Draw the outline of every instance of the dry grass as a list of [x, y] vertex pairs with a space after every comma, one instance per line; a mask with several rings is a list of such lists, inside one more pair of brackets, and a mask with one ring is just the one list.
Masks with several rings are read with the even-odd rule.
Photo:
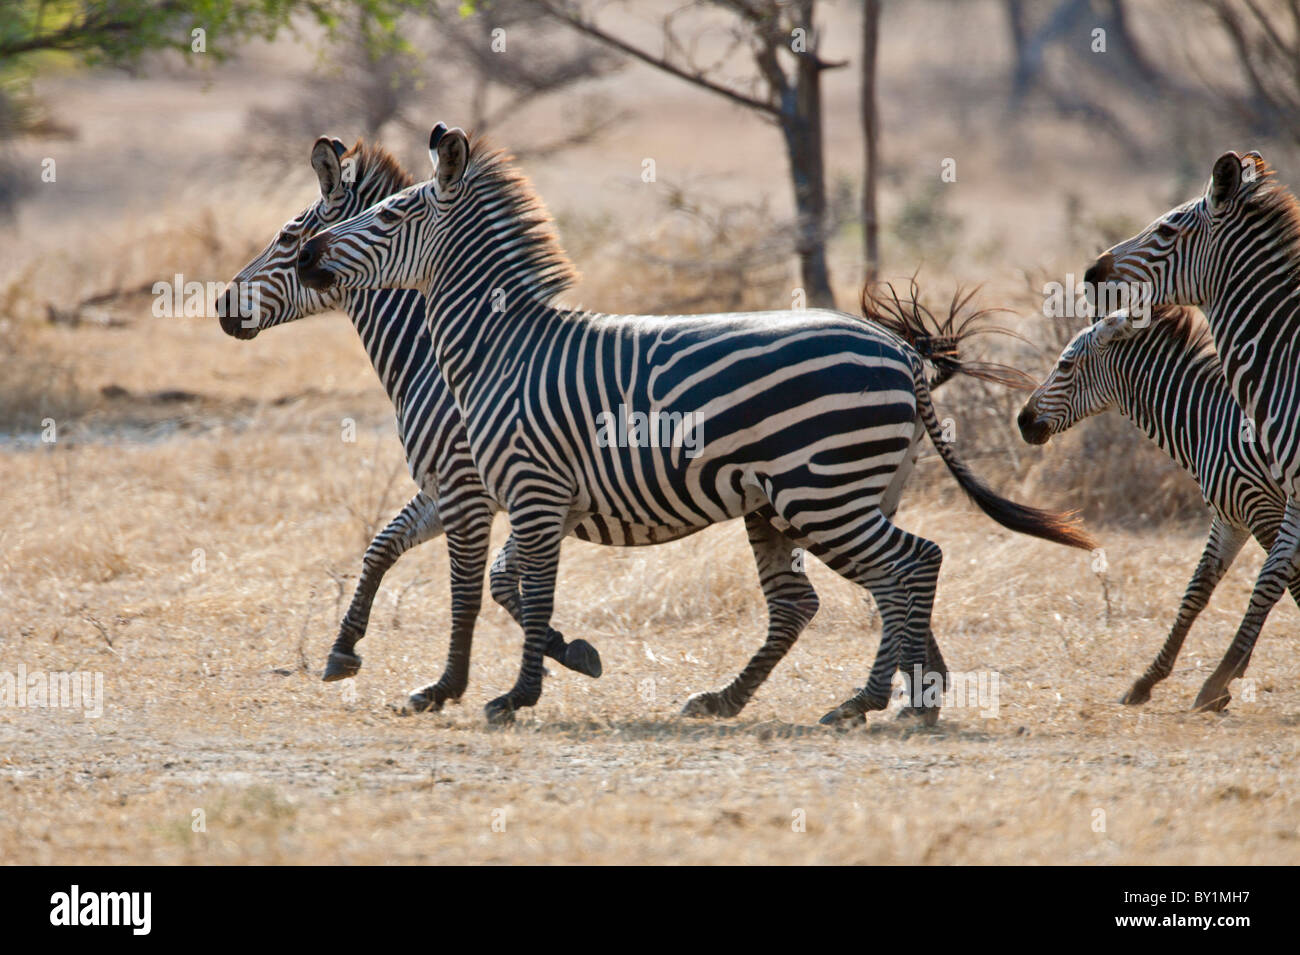
[[[937, 399], [975, 469], [1002, 490], [1035, 503], [1085, 507], [1106, 550], [1108, 574], [1099, 580], [1088, 555], [1009, 535], [972, 510], [933, 456], [920, 465], [899, 520], [945, 548], [934, 626], [953, 669], [1000, 674], [999, 717], [951, 706], [931, 731], [877, 713], [866, 728], [840, 733], [815, 724], [867, 677], [880, 624], [854, 587], [813, 566], [823, 609], [741, 718], [713, 724], [676, 715], [690, 693], [723, 685], [762, 642], [766, 615], [738, 523], [662, 548], [627, 552], [566, 544], [555, 626], [599, 645], [606, 674], [596, 682], [553, 667], [542, 702], [511, 730], [487, 730], [480, 706], [513, 684], [521, 637], [503, 612], [488, 603], [477, 627], [472, 681], [462, 707], [406, 718], [391, 708], [441, 671], [449, 622], [446, 544], [435, 541], [402, 559], [379, 594], [356, 683], [318, 681], [370, 533], [411, 493], [388, 407], [348, 322], [336, 315], [235, 343], [208, 320], [150, 318], [148, 296], [127, 296], [78, 327], [48, 324], [45, 309], [175, 274], [223, 280], [312, 194], [306, 160], [280, 191], [254, 190], [234, 159], [249, 103], [293, 100], [281, 49], [183, 81], [55, 80], [61, 115], [76, 117], [82, 138], [60, 154], [60, 178], [0, 240], [0, 669], [102, 672], [106, 710], [97, 721], [64, 709], [4, 709], [0, 724], [0, 860], [13, 863], [752, 862], [1300, 863], [1300, 664], [1292, 641], [1298, 608], [1279, 604], [1251, 662], [1252, 689], [1220, 717], [1185, 712], [1236, 627], [1263, 555], [1248, 549], [1189, 638], [1178, 671], [1138, 710], [1113, 702], [1158, 650], [1200, 550], [1204, 528], [1192, 485], [1122, 421], [1096, 421], [1042, 449], [1021, 445], [1012, 425], [1019, 399], [955, 381]], [[988, 106], [1000, 93], [1000, 3], [942, 5], [953, 46], [933, 44], [933, 5], [889, 5], [918, 19], [885, 47], [886, 222], [920, 227], [883, 236], [893, 279], [922, 266], [922, 287], [943, 299], [957, 281], [988, 281], [980, 304], [1013, 307], [1009, 323], [1036, 344], [990, 354], [1043, 374], [1059, 347], [1019, 269], [1056, 279], [1086, 263], [1100, 234], [1149, 220], [1175, 185], [1164, 164], [1144, 169], [1097, 148], [1086, 130], [1047, 118], [1007, 127]], [[707, 307], [787, 307], [788, 266], [771, 265], [755, 216], [663, 219], [664, 196], [638, 180], [643, 157], [658, 157], [662, 183], [716, 190], [716, 212], [769, 207], [775, 222], [790, 215], [776, 131], [671, 79], [631, 68], [605, 91], [641, 113], [614, 139], [529, 168], [586, 276], [573, 299], [628, 312], [679, 299]], [[848, 70], [827, 74], [828, 153], [835, 177], [857, 175], [856, 77]], [[858, 236], [841, 234], [830, 248], [840, 302], [857, 301]], [[959, 157], [961, 177], [942, 200], [928, 189], [942, 157]], [[832, 6], [827, 37], [855, 38], [856, 6]], [[547, 134], [561, 103], [522, 116], [517, 135]], [[753, 267], [752, 282], [694, 267], [717, 257]], [[427, 109], [454, 119], [454, 91], [439, 90]], [[1068, 194], [1106, 197], [1105, 210], [1070, 209]], [[34, 169], [47, 144], [31, 143], [19, 157]], [[58, 442], [39, 441], [43, 418], [56, 419]], [[357, 421], [357, 442], [341, 441], [342, 418]], [[194, 397], [166, 402], [157, 393], [180, 388]]]
[[[7, 709], [0, 731], [0, 846], [6, 862], [1154, 862], [1300, 862], [1296, 736], [1300, 716], [1292, 605], [1278, 608], [1251, 665], [1258, 695], [1219, 717], [1184, 712], [1243, 609], [1261, 554], [1245, 555], [1190, 638], [1180, 670], [1142, 710], [1112, 702], [1158, 648], [1200, 545], [1199, 526], [1105, 532], [1110, 608], [1086, 555], [1008, 536], [946, 491], [913, 495], [900, 522], [941, 542], [947, 555], [934, 625], [954, 668], [1000, 673], [1000, 717], [949, 708], [935, 731], [920, 731], [878, 714], [867, 729], [838, 734], [813, 724], [866, 677], [879, 629], [853, 587], [814, 567], [823, 610], [741, 719], [715, 724], [676, 716], [689, 693], [722, 685], [760, 643], [765, 613], [739, 525], [654, 550], [608, 551], [574, 542], [565, 548], [556, 625], [601, 647], [607, 672], [598, 682], [556, 670], [539, 707], [509, 731], [488, 731], [479, 707], [512, 684], [520, 638], [502, 611], [489, 605], [478, 627], [472, 685], [461, 708], [405, 719], [389, 708], [440, 671], [449, 620], [444, 543], [430, 543], [397, 566], [377, 601], [355, 694], [315, 679], [352, 583], [368, 523], [401, 503], [406, 479], [387, 485], [402, 463], [386, 409], [346, 323], [335, 316], [276, 331], [248, 346], [224, 338], [213, 323], [144, 319], [130, 330], [79, 330], [86, 388], [129, 376], [144, 341], [158, 355], [187, 355], [184, 380], [207, 397], [195, 406], [106, 403], [54, 444], [5, 449], [2, 669], [89, 670], [105, 674], [105, 715], [96, 721], [69, 710]], [[360, 422], [355, 445], [339, 440], [342, 415]], [[917, 487], [943, 486], [929, 462]], [[47, 359], [56, 360], [60, 332], [48, 332]], [[206, 832], [192, 832], [193, 810], [204, 809]], [[801, 809], [807, 832], [791, 831]], [[491, 826], [504, 808], [506, 832]]]

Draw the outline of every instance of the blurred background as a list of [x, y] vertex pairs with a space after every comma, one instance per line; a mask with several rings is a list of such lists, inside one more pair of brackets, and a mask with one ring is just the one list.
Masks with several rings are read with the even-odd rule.
[[[91, 727], [77, 712], [9, 709], [0, 724], [0, 857], [21, 861], [497, 861], [1275, 862], [1297, 859], [1296, 708], [1300, 661], [1283, 635], [1300, 617], [1280, 603], [1251, 662], [1258, 683], [1221, 718], [1184, 713], [1241, 618], [1263, 551], [1247, 547], [1191, 633], [1177, 671], [1145, 708], [1113, 704], [1166, 635], [1209, 523], [1194, 482], [1115, 414], [1093, 419], [1041, 448], [1024, 445], [1014, 425], [1024, 394], [958, 378], [935, 396], [963, 457], [1001, 493], [1045, 506], [1081, 508], [1105, 550], [1097, 556], [1007, 534], [974, 510], [927, 447], [897, 519], [945, 549], [933, 626], [954, 669], [1002, 674], [1002, 719], [948, 707], [934, 735], [882, 718], [861, 734], [817, 734], [807, 726], [863, 682], [880, 624], [859, 589], [814, 565], [822, 610], [740, 719], [709, 726], [676, 716], [689, 693], [724, 685], [757, 647], [768, 621], [739, 521], [663, 547], [615, 550], [566, 541], [553, 624], [598, 645], [606, 668], [600, 681], [558, 672], [519, 733], [484, 733], [479, 705], [513, 684], [520, 631], [485, 599], [466, 705], [405, 722], [389, 708], [439, 672], [450, 620], [444, 541], [407, 555], [384, 578], [356, 680], [326, 684], [317, 679], [371, 539], [414, 493], [385, 395], [346, 316], [327, 314], [237, 341], [222, 334], [210, 304], [223, 283], [319, 194], [308, 156], [317, 135], [379, 141], [422, 179], [431, 124], [458, 124], [511, 150], [548, 204], [582, 280], [563, 300], [609, 312], [676, 312], [831, 304], [853, 313], [867, 278], [917, 285], [939, 314], [961, 285], [1014, 336], [983, 337], [975, 354], [1043, 377], [1082, 320], [1045, 317], [1044, 285], [1077, 281], [1097, 252], [1200, 191], [1223, 150], [1260, 149], [1291, 185], [1300, 173], [1300, 0], [719, 0], [715, 2], [294, 0], [0, 1], [0, 668], [97, 671], [106, 675], [105, 716]], [[204, 282], [194, 315], [157, 316], [154, 283]], [[490, 808], [511, 805], [513, 838], [505, 843], [484, 825]], [[808, 807], [809, 832], [790, 837], [791, 807]], [[212, 809], [211, 835], [192, 829], [194, 806]]]
[[[43, 418], [96, 429], [187, 425], [229, 402], [279, 400], [302, 390], [362, 389], [385, 411], [344, 319], [335, 317], [246, 349], [222, 339], [210, 318], [154, 319], [150, 309], [154, 281], [223, 282], [313, 196], [308, 150], [318, 134], [380, 141], [422, 178], [427, 171], [426, 130], [438, 119], [486, 134], [515, 153], [558, 219], [563, 241], [585, 277], [570, 299], [600, 310], [658, 312], [787, 307], [796, 299], [853, 310], [864, 278], [905, 279], [913, 273], [936, 304], [961, 284], [983, 284], [977, 304], [1012, 308], [1002, 322], [1029, 340], [988, 346], [1037, 376], [1079, 323], [1042, 317], [1042, 284], [1078, 275], [1096, 252], [1202, 188], [1213, 159], [1226, 148], [1260, 148], [1288, 179], [1300, 137], [1300, 11], [1283, 0], [963, 0], [640, 3], [495, 0], [473, 3], [118, 2], [55, 4], [2, 0], [0, 12], [0, 432], [8, 442], [38, 433]], [[999, 472], [1068, 490], [1093, 519], [1154, 520], [1200, 514], [1193, 486], [1121, 420], [1093, 421], [1046, 451], [1020, 446], [1011, 424], [1018, 397], [959, 382], [945, 399], [981, 454], [996, 454]], [[1142, 484], [1138, 495], [1126, 481], [1088, 482], [1075, 460], [1101, 457]], [[290, 370], [301, 354], [310, 356], [298, 381]]]

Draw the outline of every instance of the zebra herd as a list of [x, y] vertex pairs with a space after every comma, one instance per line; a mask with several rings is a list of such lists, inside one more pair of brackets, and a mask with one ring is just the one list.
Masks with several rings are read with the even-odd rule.
[[[804, 549], [872, 594], [881, 613], [883, 634], [866, 686], [821, 721], [859, 721], [887, 704], [896, 671], [909, 691], [907, 711], [933, 723], [939, 706], [922, 688], [948, 676], [929, 622], [942, 555], [937, 545], [892, 524], [904, 485], [927, 436], [962, 488], [988, 516], [1011, 530], [1089, 550], [1096, 543], [1070, 517], [1007, 501], [976, 479], [944, 438], [930, 391], [953, 372], [982, 373], [960, 359], [955, 297], [944, 336], [925, 323], [919, 305], [864, 292], [864, 318], [818, 309], [673, 317], [604, 315], [552, 303], [575, 279], [540, 200], [508, 157], [439, 123], [429, 140], [434, 178], [419, 184], [379, 147], [321, 137], [310, 153], [322, 194], [235, 277], [218, 308], [225, 332], [246, 339], [269, 327], [335, 308], [347, 311], [392, 402], [411, 475], [421, 490], [368, 546], [359, 583], [326, 664], [325, 681], [356, 675], [371, 604], [384, 574], [406, 550], [445, 532], [451, 569], [452, 629], [444, 674], [408, 697], [410, 710], [436, 709], [464, 694], [493, 517], [506, 510], [512, 534], [491, 567], [489, 592], [525, 630], [523, 657], [516, 685], [485, 708], [489, 721], [503, 722], [541, 697], [544, 656], [591, 677], [601, 675], [600, 654], [585, 640], [566, 641], [550, 624], [561, 540], [568, 535], [611, 546], [641, 546], [679, 539], [718, 522], [743, 517], [770, 615], [764, 644], [727, 688], [690, 697], [688, 715], [738, 714], [817, 611], [818, 599], [795, 555]], [[1097, 260], [1087, 281], [1142, 280], [1157, 303], [1205, 304], [1224, 368], [1185, 309], [1156, 307], [1150, 331], [1119, 312], [1076, 335], [1018, 419], [1025, 439], [1040, 444], [1085, 416], [1117, 406], [1197, 479], [1216, 514], [1209, 540], [1166, 645], [1124, 700], [1140, 704], [1169, 669], [1193, 620], [1249, 534], [1271, 550], [1242, 630], [1196, 703], [1200, 709], [1226, 705], [1228, 681], [1243, 672], [1263, 617], [1294, 576], [1298, 533], [1296, 431], [1280, 413], [1295, 396], [1294, 342], [1280, 334], [1293, 307], [1284, 294], [1242, 297], [1241, 282], [1291, 282], [1295, 205], [1254, 155], [1238, 161], [1237, 191], [1226, 189], [1224, 157], [1206, 194]]]

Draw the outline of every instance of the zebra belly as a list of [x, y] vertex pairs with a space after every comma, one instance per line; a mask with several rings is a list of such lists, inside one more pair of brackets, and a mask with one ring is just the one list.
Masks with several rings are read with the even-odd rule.
[[652, 436], [634, 426], [618, 435], [598, 427], [586, 436], [588, 452], [577, 475], [576, 507], [625, 523], [661, 526], [701, 526], [743, 515], [783, 494], [792, 499], [850, 498], [859, 503], [878, 503], [896, 483], [895, 494], [901, 491], [900, 469], [911, 454], [916, 431], [915, 400], [911, 391], [880, 390], [866, 394], [830, 394], [799, 401], [746, 427], [710, 430], [708, 417], [700, 416], [694, 441], [670, 442], [671, 431]]
[[833, 512], [880, 501], [911, 446], [916, 422], [915, 354], [896, 338], [852, 318], [828, 312], [694, 316], [677, 318], [608, 316], [571, 321], [556, 317], [551, 339], [539, 333], [525, 367], [511, 362], [476, 371], [456, 400], [463, 405], [473, 458], [491, 495], [508, 506], [523, 506], [523, 499], [567, 501], [571, 514], [594, 514], [629, 525], [695, 527], [737, 517], [765, 503]]

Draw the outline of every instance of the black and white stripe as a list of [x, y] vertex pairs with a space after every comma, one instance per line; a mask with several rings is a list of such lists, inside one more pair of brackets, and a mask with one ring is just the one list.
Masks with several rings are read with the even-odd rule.
[[[1025, 440], [1040, 445], [1084, 418], [1113, 408], [1131, 421], [1196, 480], [1214, 516], [1203, 552], [1184, 594], [1173, 627], [1154, 661], [1123, 696], [1122, 703], [1139, 704], [1149, 700], [1152, 687], [1169, 675], [1188, 632], [1246, 541], [1253, 536], [1267, 551], [1273, 545], [1285, 511], [1286, 495], [1274, 479], [1252, 428], [1228, 388], [1208, 330], [1189, 308], [1156, 307], [1152, 328], [1142, 333], [1124, 309], [1079, 332], [1062, 352], [1053, 370], [1026, 402], [1018, 420]], [[1290, 591], [1300, 603], [1300, 580], [1291, 579]]]
[[[931, 608], [941, 557], [937, 544], [893, 526], [883, 507], [923, 427], [958, 480], [986, 512], [1010, 528], [1082, 547], [1093, 542], [1062, 518], [1005, 501], [978, 482], [942, 439], [920, 354], [891, 332], [841, 313], [821, 310], [665, 317], [605, 315], [556, 307], [550, 301], [572, 282], [573, 272], [550, 231], [549, 218], [522, 176], [501, 154], [470, 146], [463, 132], [438, 126], [431, 137], [437, 175], [314, 237], [303, 248], [298, 271], [310, 288], [416, 288], [424, 292], [436, 360], [462, 413], [473, 458], [487, 490], [509, 513], [521, 576], [525, 655], [515, 688], [488, 705], [489, 720], [506, 719], [541, 696], [541, 658], [552, 609], [560, 543], [568, 529], [592, 516], [633, 523], [700, 526], [761, 512], [787, 541], [806, 547], [874, 595], [885, 632], [867, 686], [824, 719], [854, 719], [888, 704], [890, 679], [901, 664], [906, 676], [924, 669]], [[664, 448], [649, 440], [609, 444], [601, 422], [617, 414], [668, 415], [696, 423], [702, 443], [692, 457], [687, 439]]]
[[1217, 159], [1205, 194], [1172, 210], [1139, 234], [1111, 248], [1088, 270], [1085, 281], [1136, 283], [1153, 304], [1199, 305], [1207, 316], [1228, 387], [1248, 419], [1274, 478], [1288, 498], [1278, 532], [1254, 587], [1250, 605], [1226, 655], [1199, 692], [1194, 708], [1220, 710], [1230, 701], [1229, 683], [1244, 672], [1267, 615], [1300, 569], [1300, 276], [1300, 210], [1290, 192], [1279, 185], [1259, 154], [1230, 152]]
[[[355, 645], [365, 636], [371, 606], [383, 577], [404, 552], [446, 532], [451, 565], [452, 629], [446, 669], [439, 680], [412, 692], [408, 704], [413, 710], [439, 709], [445, 700], [459, 698], [466, 686], [474, 621], [479, 609], [490, 525], [498, 506], [487, 494], [473, 465], [456, 405], [436, 367], [427, 330], [423, 295], [413, 290], [332, 290], [321, 293], [303, 286], [295, 267], [301, 244], [310, 236], [409, 185], [412, 180], [384, 150], [359, 143], [348, 151], [340, 141], [322, 138], [313, 148], [312, 161], [320, 180], [322, 197], [284, 226], [264, 251], [238, 273], [219, 308], [223, 330], [236, 337], [250, 339], [262, 330], [334, 308], [347, 312], [393, 405], [410, 473], [421, 489], [367, 547], [360, 578], [323, 673], [327, 681], [355, 676], [362, 663]], [[816, 613], [819, 601], [805, 574], [792, 568], [793, 544], [756, 512], [744, 518], [769, 612], [769, 630], [762, 648], [726, 689], [694, 696], [686, 705], [688, 714], [729, 716], [738, 713]], [[593, 513], [571, 528], [579, 539], [614, 546], [642, 546], [675, 540], [702, 529], [707, 524], [632, 523]], [[491, 566], [491, 595], [517, 620], [521, 620], [514, 542], [511, 538]], [[586, 640], [566, 644], [560, 633], [550, 629], [545, 653], [572, 669], [595, 676], [601, 672], [599, 656]], [[889, 507], [896, 508], [906, 471], [902, 471]], [[931, 645], [936, 668], [943, 669], [938, 647]]]

